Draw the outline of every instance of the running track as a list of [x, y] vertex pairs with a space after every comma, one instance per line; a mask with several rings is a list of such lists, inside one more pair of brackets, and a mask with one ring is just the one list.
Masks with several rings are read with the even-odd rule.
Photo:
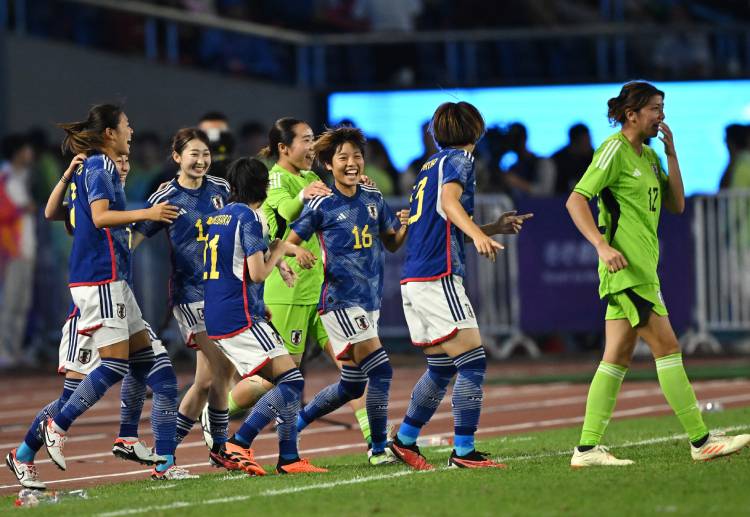
[[[109, 451], [119, 427], [119, 387], [114, 389], [73, 426], [65, 451], [69, 470], [62, 472], [52, 465], [43, 449], [36, 458], [40, 476], [51, 488], [79, 488], [146, 478], [147, 468], [115, 458]], [[579, 425], [582, 419], [588, 385], [564, 383], [511, 386], [487, 386], [479, 434], [480, 438], [552, 428]], [[59, 395], [62, 385], [62, 377], [39, 374], [21, 377], [4, 375], [0, 382], [0, 446], [3, 458], [10, 448], [17, 446], [34, 416], [41, 407]], [[301, 451], [303, 456], [311, 457], [360, 452], [365, 462], [365, 447], [358, 428], [349, 429], [331, 422], [313, 424], [302, 434]], [[626, 381], [619, 397], [615, 418], [671, 414], [656, 382], [630, 382]], [[728, 408], [750, 406], [750, 380], [713, 380], [693, 383], [699, 400], [719, 400]], [[391, 394], [390, 419], [397, 425], [407, 408], [411, 389], [424, 369], [396, 366]], [[207, 464], [207, 453], [198, 424], [178, 449], [178, 463], [195, 473], [218, 472]], [[307, 375], [306, 395], [308, 399], [320, 388], [336, 380], [337, 375], [333, 367], [320, 365]], [[450, 392], [423, 434], [451, 434]], [[275, 463], [277, 450], [276, 434], [266, 430], [253, 444], [257, 455], [265, 465]], [[13, 475], [3, 465], [0, 477], [0, 495], [9, 495], [20, 490]], [[151, 400], [146, 400], [141, 425], [141, 438], [153, 445], [150, 418]], [[353, 424], [355, 418], [347, 406], [329, 416], [335, 421]], [[489, 367], [488, 377], [502, 377], [509, 369], [509, 365], [494, 364]], [[575, 368], [593, 372], [595, 361]], [[563, 368], [554, 365], [546, 367], [559, 373]], [[230, 431], [236, 429], [240, 421], [230, 423]], [[189, 376], [180, 375], [181, 383], [189, 381]]]

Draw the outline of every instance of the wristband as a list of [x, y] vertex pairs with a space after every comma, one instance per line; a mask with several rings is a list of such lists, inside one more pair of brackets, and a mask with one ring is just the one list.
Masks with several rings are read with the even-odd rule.
[[71, 181], [71, 179], [66, 179], [64, 175], [62, 177], [61, 175], [60, 181], [64, 183], [65, 184], [69, 184]]

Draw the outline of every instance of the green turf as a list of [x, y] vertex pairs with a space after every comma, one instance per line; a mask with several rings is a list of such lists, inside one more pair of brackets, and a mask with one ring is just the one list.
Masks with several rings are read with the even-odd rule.
[[[582, 372], [538, 375], [532, 375], [522, 374], [510, 376], [506, 375], [487, 378], [486, 384], [499, 385], [519, 385], [543, 383], [568, 382], [573, 383], [590, 383], [595, 371], [597, 364], [593, 362], [591, 371]], [[686, 371], [691, 381], [723, 379], [750, 378], [750, 364], [732, 364], [725, 365], [687, 366]], [[658, 381], [654, 367], [642, 369], [631, 369], [627, 374], [628, 381]]]
[[[204, 475], [198, 480], [160, 484], [148, 481], [126, 483], [89, 490], [90, 501], [73, 501], [16, 512], [35, 514], [40, 510], [50, 515], [87, 515], [138, 509], [148, 516], [165, 514], [202, 516], [279, 515], [452, 515], [658, 515], [747, 515], [750, 507], [750, 449], [729, 458], [698, 464], [691, 462], [686, 439], [673, 437], [681, 432], [675, 417], [615, 420], [608, 431], [607, 440], [616, 455], [636, 460], [636, 465], [621, 468], [572, 470], [568, 466], [570, 450], [577, 440], [579, 428], [559, 429], [482, 441], [479, 446], [505, 459], [508, 470], [440, 470], [428, 473], [414, 473], [401, 466], [374, 468], [363, 465], [364, 454], [319, 459], [315, 463], [332, 468], [328, 474], [283, 477], [247, 478], [225, 473]], [[707, 422], [713, 427], [750, 427], [750, 408], [706, 414]], [[426, 450], [428, 458], [438, 465], [443, 465], [449, 453], [444, 447]], [[12, 498], [0, 499], [0, 514], [11, 509]], [[657, 443], [633, 445], [641, 440], [653, 440]], [[377, 478], [363, 483], [357, 480], [367, 477]], [[170, 485], [177, 485], [163, 490], [152, 489]]]

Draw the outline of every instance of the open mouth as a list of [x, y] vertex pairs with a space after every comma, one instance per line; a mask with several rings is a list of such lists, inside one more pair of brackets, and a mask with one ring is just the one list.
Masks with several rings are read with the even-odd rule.
[[356, 169], [347, 169], [345, 172], [345, 177], [350, 178], [355, 178], [358, 176], [359, 172], [359, 170], [355, 168]]

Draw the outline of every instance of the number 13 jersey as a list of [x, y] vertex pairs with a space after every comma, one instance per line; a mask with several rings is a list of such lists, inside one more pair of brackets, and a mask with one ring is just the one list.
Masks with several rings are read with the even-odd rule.
[[410, 198], [410, 214], [408, 236], [406, 246], [406, 257], [402, 271], [401, 283], [432, 281], [450, 275], [465, 276], [465, 260], [464, 233], [451, 223], [441, 206], [442, 186], [451, 182], [458, 182], [463, 188], [460, 203], [469, 216], [473, 216], [475, 186], [474, 157], [465, 150], [447, 148], [432, 156], [422, 167], [416, 179]]

